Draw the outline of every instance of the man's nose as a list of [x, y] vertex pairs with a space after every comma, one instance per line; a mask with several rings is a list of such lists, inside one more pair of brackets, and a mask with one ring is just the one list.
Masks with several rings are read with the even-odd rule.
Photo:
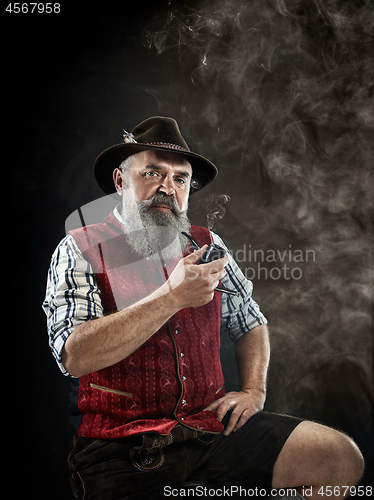
[[168, 176], [166, 176], [162, 178], [161, 184], [158, 189], [158, 191], [167, 195], [175, 195], [175, 188], [173, 180]]

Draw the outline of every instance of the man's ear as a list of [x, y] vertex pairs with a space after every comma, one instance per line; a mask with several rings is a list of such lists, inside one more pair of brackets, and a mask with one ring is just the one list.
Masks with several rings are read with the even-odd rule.
[[113, 172], [113, 176], [114, 184], [118, 194], [121, 196], [122, 196], [124, 188], [124, 178], [122, 170], [120, 168], [116, 168]]

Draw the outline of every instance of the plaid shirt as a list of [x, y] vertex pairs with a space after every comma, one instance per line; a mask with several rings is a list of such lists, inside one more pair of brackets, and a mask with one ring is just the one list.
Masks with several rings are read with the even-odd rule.
[[[98, 287], [94, 272], [89, 262], [85, 260], [80, 249], [72, 236], [68, 235], [60, 243], [53, 254], [48, 274], [47, 288], [43, 308], [47, 316], [47, 323], [50, 347], [59, 367], [64, 375], [69, 375], [62, 363], [61, 357], [65, 341], [75, 328], [86, 321], [105, 316], [101, 298], [101, 292]], [[227, 333], [233, 341], [237, 341], [244, 334], [255, 327], [268, 323], [257, 304], [252, 297], [252, 283], [246, 279], [229, 252], [228, 254], [229, 262], [226, 268], [226, 274], [222, 280], [222, 285], [240, 292], [240, 297], [233, 296], [223, 293], [221, 309], [221, 332]], [[227, 249], [220, 237], [212, 232], [214, 242]], [[115, 209], [114, 213], [118, 219], [119, 213]]]

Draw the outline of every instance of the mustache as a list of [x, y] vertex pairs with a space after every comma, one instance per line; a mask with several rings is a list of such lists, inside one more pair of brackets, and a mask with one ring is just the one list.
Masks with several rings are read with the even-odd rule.
[[174, 196], [171, 196], [160, 193], [156, 193], [148, 199], [141, 202], [138, 206], [139, 212], [142, 213], [146, 212], [154, 205], [158, 204], [162, 204], [170, 207], [175, 215], [178, 217], [182, 215], [185, 212], [180, 209], [178, 204]]

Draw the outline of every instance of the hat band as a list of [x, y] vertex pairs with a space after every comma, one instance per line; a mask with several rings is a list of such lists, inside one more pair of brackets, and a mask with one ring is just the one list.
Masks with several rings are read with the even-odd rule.
[[150, 143], [142, 143], [145, 145], [154, 145], [165, 148], [166, 149], [175, 149], [184, 151], [189, 152], [189, 150], [183, 147], [172, 143], [158, 142], [152, 142]]

